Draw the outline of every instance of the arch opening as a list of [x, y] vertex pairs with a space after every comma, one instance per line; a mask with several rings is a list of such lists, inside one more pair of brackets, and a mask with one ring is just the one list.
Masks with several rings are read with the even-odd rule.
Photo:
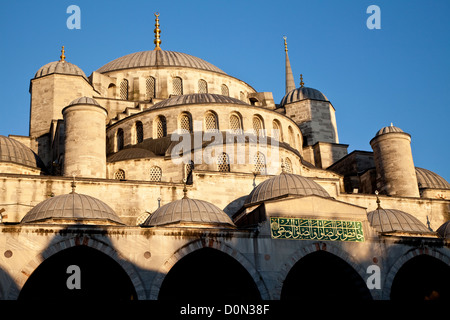
[[176, 263], [165, 277], [158, 295], [158, 300], [178, 300], [201, 301], [235, 300], [239, 301], [260, 300], [261, 298], [258, 288], [247, 270], [237, 261], [225, 253], [215, 249], [209, 248], [202, 248], [189, 254]]
[[423, 301], [424, 300], [439, 300], [448, 301], [450, 298], [450, 267], [440, 260], [428, 255], [419, 255], [407, 261], [398, 271], [395, 276], [392, 284], [390, 296], [391, 300]]
[[[115, 260], [104, 253], [87, 246], [76, 246], [58, 252], [41, 263], [28, 279], [24, 285], [18, 297], [19, 300], [62, 300], [66, 301], [81, 300], [114, 300], [118, 301], [137, 300], [137, 295], [130, 278], [120, 265]], [[67, 270], [72, 264], [79, 267], [79, 278], [80, 290], [71, 286], [77, 283], [76, 276], [77, 271]]]
[[332, 301], [372, 300], [370, 292], [361, 276], [346, 262], [340, 258], [326, 251], [316, 251], [305, 256], [296, 263], [289, 272], [284, 282], [281, 293], [281, 300], [290, 300], [317, 301], [317, 299]]

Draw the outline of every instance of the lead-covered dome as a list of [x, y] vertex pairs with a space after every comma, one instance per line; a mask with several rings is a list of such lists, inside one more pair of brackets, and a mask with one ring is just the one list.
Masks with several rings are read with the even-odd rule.
[[202, 93], [196, 93], [190, 94], [185, 95], [175, 96], [157, 103], [150, 109], [155, 109], [173, 106], [191, 104], [231, 104], [248, 105], [248, 104], [238, 99], [218, 94]]
[[287, 104], [304, 100], [308, 99], [313, 100], [324, 101], [329, 102], [329, 101], [325, 95], [321, 92], [319, 90], [307, 87], [299, 87], [287, 93], [282, 99], [280, 105], [283, 106]]
[[434, 172], [433, 172], [429, 170], [417, 167], [415, 169], [419, 188], [422, 189], [422, 188], [441, 189], [450, 189], [450, 184], [442, 177]]
[[444, 223], [437, 229], [437, 233], [442, 237], [448, 239], [450, 239], [450, 220]]
[[296, 195], [303, 196], [316, 195], [322, 197], [331, 197], [326, 190], [312, 179], [298, 175], [285, 173], [281, 173], [281, 174], [266, 180], [259, 184], [247, 197], [243, 205], [248, 205], [253, 204], [287, 195]]
[[141, 226], [145, 227], [158, 226], [173, 226], [177, 227], [182, 226], [188, 227], [192, 226], [199, 227], [219, 227], [234, 228], [235, 226], [230, 217], [222, 210], [213, 204], [202, 200], [185, 198], [168, 203], [159, 208], [152, 214], [151, 214]]
[[100, 73], [104, 73], [126, 69], [148, 67], [186, 67], [226, 74], [225, 72], [210, 63], [209, 63], [204, 60], [188, 54], [178, 52], [161, 50], [153, 50], [149, 51], [145, 51], [129, 54], [111, 61], [97, 70]]
[[367, 214], [368, 220], [371, 226], [379, 232], [395, 232], [393, 231], [406, 232], [430, 233], [430, 230], [421, 222], [415, 217], [407, 213], [400, 210], [394, 209], [388, 209], [378, 208], [378, 209], [371, 211]]
[[57, 61], [51, 62], [41, 67], [36, 73], [34, 78], [38, 78], [51, 74], [53, 74], [74, 75], [79, 76], [86, 78], [86, 76], [82, 69], [75, 65], [64, 60], [63, 61], [59, 60], [61, 61]]
[[73, 192], [72, 193], [53, 197], [43, 201], [30, 210], [23, 218], [21, 223], [33, 223], [78, 224], [101, 225], [123, 225], [122, 221], [110, 207], [99, 199], [86, 195]]
[[20, 142], [2, 135], [0, 135], [0, 162], [9, 162], [30, 167], [37, 168], [43, 168], [43, 164], [39, 157], [29, 148]]
[[68, 104], [68, 106], [77, 105], [83, 104], [100, 106], [100, 104], [94, 99], [90, 97], [83, 96], [83, 97], [78, 98], [72, 101]]
[[390, 126], [385, 126], [387, 127], [382, 128], [376, 133], [375, 137], [379, 136], [383, 134], [392, 133], [403, 133], [405, 132], [401, 129], [391, 124]]

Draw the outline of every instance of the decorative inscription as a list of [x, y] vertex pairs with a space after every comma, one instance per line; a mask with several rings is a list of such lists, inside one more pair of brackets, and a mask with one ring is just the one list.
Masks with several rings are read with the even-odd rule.
[[364, 242], [364, 238], [362, 222], [358, 221], [327, 220], [319, 219], [292, 218], [270, 217], [271, 229], [271, 237], [274, 239], [312, 240], [341, 241]]

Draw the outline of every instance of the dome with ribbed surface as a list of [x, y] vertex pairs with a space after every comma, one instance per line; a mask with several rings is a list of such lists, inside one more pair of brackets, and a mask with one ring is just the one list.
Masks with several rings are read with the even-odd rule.
[[302, 196], [315, 195], [323, 197], [330, 197], [327, 191], [317, 183], [311, 179], [299, 175], [283, 173], [261, 182], [247, 197], [244, 204], [245, 205], [253, 204], [287, 195], [298, 195]]
[[94, 105], [100, 106], [100, 104], [94, 99], [93, 98], [84, 96], [85, 97], [81, 97], [74, 100], [69, 103], [68, 106], [83, 104]]
[[444, 223], [437, 229], [437, 233], [442, 237], [448, 239], [450, 239], [450, 220]]
[[74, 224], [109, 225], [123, 225], [120, 218], [116, 214], [108, 205], [98, 199], [87, 195], [75, 193], [70, 193], [53, 197], [43, 201], [37, 205], [24, 216], [21, 223], [51, 223]]
[[73, 64], [66, 61], [55, 61], [47, 64], [41, 67], [36, 73], [34, 78], [37, 78], [52, 74], [77, 75], [86, 78], [86, 76], [84, 72], [77, 66]]
[[290, 91], [282, 98], [280, 105], [283, 106], [287, 104], [291, 103], [308, 99], [322, 101], [329, 101], [325, 95], [321, 92], [319, 90], [307, 87], [301, 87]]
[[372, 227], [376, 229], [379, 232], [391, 232], [395, 231], [406, 232], [415, 232], [430, 233], [430, 231], [425, 225], [412, 215], [397, 209], [386, 209], [380, 208], [367, 213], [368, 220]]
[[10, 162], [31, 167], [38, 168], [42, 168], [43, 166], [42, 162], [38, 156], [29, 148], [20, 142], [2, 135], [0, 135], [0, 162]]
[[429, 170], [417, 167], [415, 169], [419, 188], [445, 189], [450, 189], [450, 185], [444, 178], [433, 172]]
[[100, 73], [105, 73], [125, 69], [148, 67], [186, 67], [226, 74], [225, 72], [213, 65], [199, 58], [183, 53], [171, 51], [159, 50], [152, 50], [150, 51], [145, 51], [129, 54], [111, 61], [97, 70]]
[[248, 104], [238, 99], [227, 96], [217, 94], [203, 93], [194, 93], [196, 94], [191, 94], [176, 96], [170, 98], [157, 103], [150, 109], [155, 109], [173, 106], [191, 104], [233, 104], [248, 105]]
[[183, 199], [174, 201], [160, 207], [152, 214], [147, 219], [141, 226], [145, 227], [156, 226], [173, 226], [177, 227], [181, 226], [210, 227], [219, 227], [234, 228], [235, 226], [229, 216], [222, 210], [213, 204], [202, 200], [183, 198]]
[[377, 132], [375, 136], [378, 136], [383, 134], [392, 133], [398, 133], [398, 132], [402, 133], [404, 132], [403, 130], [399, 128], [394, 126], [391, 123], [391, 126], [388, 126], [381, 129]]

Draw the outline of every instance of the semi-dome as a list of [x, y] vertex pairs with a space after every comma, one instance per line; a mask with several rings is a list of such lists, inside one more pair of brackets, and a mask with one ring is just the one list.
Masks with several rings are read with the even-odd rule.
[[185, 95], [175, 96], [157, 103], [150, 109], [155, 109], [173, 106], [191, 104], [231, 104], [248, 105], [248, 104], [238, 99], [218, 94], [202, 93], [196, 93], [190, 94]]
[[222, 210], [213, 204], [206, 201], [195, 199], [190, 199], [185, 197], [185, 198], [171, 202], [159, 208], [152, 214], [151, 214], [141, 226], [145, 227], [156, 226], [173, 226], [177, 227], [182, 226], [209, 227], [219, 227], [234, 228], [235, 226], [230, 217]]
[[437, 233], [442, 237], [448, 239], [450, 239], [450, 220], [444, 223], [437, 229]]
[[404, 131], [403, 130], [399, 128], [392, 125], [392, 124], [389, 126], [387, 126], [381, 129], [376, 133], [375, 137], [379, 136], [383, 134], [392, 133], [404, 133]]
[[37, 78], [52, 74], [77, 75], [86, 78], [86, 76], [84, 72], [77, 66], [64, 60], [63, 61], [59, 60], [61, 61], [57, 61], [51, 62], [41, 67], [36, 73], [34, 78]]
[[303, 86], [292, 90], [285, 95], [282, 99], [280, 105], [283, 106], [287, 104], [304, 100], [308, 99], [312, 100], [325, 101], [329, 101], [325, 95], [321, 92], [319, 90]]
[[252, 192], [247, 197], [243, 205], [249, 205], [287, 195], [298, 195], [302, 196], [315, 195], [322, 197], [331, 197], [326, 190], [316, 182], [309, 178], [294, 174], [284, 173], [284, 172], [279, 175], [273, 177], [264, 181], [254, 188]]
[[450, 184], [442, 177], [434, 172], [433, 172], [429, 170], [417, 167], [415, 169], [419, 188], [444, 189], [450, 189]]
[[145, 149], [139, 148], [127, 148], [119, 151], [109, 156], [108, 155], [107, 161], [110, 162], [115, 162], [134, 159], [150, 158], [155, 157], [155, 154], [151, 151]]
[[69, 106], [82, 104], [95, 105], [100, 106], [100, 104], [94, 99], [90, 97], [83, 96], [83, 97], [78, 98], [70, 102], [68, 105]]
[[225, 72], [210, 63], [209, 63], [204, 60], [188, 54], [178, 52], [161, 50], [152, 50], [150, 51], [145, 51], [129, 54], [116, 59], [108, 63], [97, 70], [100, 73], [105, 73], [125, 69], [149, 67], [186, 67], [226, 74]]
[[20, 142], [2, 135], [0, 135], [0, 162], [9, 162], [30, 167], [37, 168], [43, 168], [43, 164], [39, 157], [29, 148]]
[[51, 223], [74, 224], [109, 225], [123, 225], [120, 218], [116, 214], [109, 206], [100, 200], [87, 195], [72, 192], [68, 194], [56, 196], [43, 201], [30, 210], [23, 218], [21, 223]]
[[411, 232], [430, 233], [430, 230], [421, 222], [415, 217], [403, 211], [395, 209], [388, 209], [378, 208], [378, 209], [371, 211], [367, 214], [368, 220], [371, 226], [379, 232], [391, 232], [395, 231], [406, 232]]

